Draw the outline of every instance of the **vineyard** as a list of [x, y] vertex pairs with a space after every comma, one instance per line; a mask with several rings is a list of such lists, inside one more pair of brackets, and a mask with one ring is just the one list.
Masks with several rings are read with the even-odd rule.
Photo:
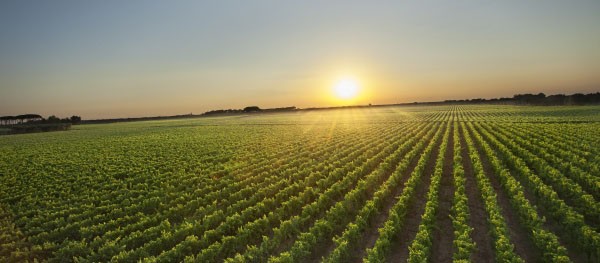
[[71, 131], [0, 136], [0, 262], [48, 261], [57, 262], [452, 262], [600, 262], [600, 106], [559, 107], [483, 106], [415, 106], [362, 108], [107, 124], [73, 126]]

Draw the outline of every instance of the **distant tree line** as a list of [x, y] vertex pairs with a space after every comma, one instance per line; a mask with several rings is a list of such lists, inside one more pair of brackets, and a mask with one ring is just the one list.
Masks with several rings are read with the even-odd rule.
[[4, 116], [0, 117], [0, 126], [32, 125], [37, 124], [67, 123], [70, 124], [87, 124], [138, 121], [172, 119], [203, 117], [221, 115], [229, 115], [257, 113], [286, 112], [308, 110], [322, 110], [352, 108], [381, 107], [411, 105], [434, 105], [457, 104], [499, 104], [522, 105], [579, 105], [600, 104], [600, 92], [586, 94], [578, 93], [570, 95], [559, 94], [547, 96], [543, 93], [533, 94], [517, 94], [512, 97], [506, 97], [487, 99], [479, 98], [473, 99], [453, 100], [449, 100], [433, 102], [419, 102], [378, 105], [357, 105], [328, 107], [296, 108], [295, 106], [263, 109], [257, 106], [248, 106], [242, 109], [221, 109], [208, 111], [198, 115], [190, 114], [167, 116], [144, 117], [132, 118], [100, 119], [94, 120], [82, 120], [80, 116], [74, 116], [67, 118], [60, 118], [52, 115], [45, 119], [41, 116], [37, 114], [26, 114], [14, 116]]
[[120, 118], [106, 119], [81, 120], [81, 124], [97, 124], [110, 123], [123, 122], [144, 121], [161, 120], [172, 119], [176, 119], [189, 118], [198, 117], [202, 115], [195, 115], [191, 113], [188, 114], [168, 116], [164, 116], [142, 117]]
[[245, 112], [241, 109], [221, 109], [217, 110], [214, 110], [208, 111], [202, 114], [203, 115], [219, 115], [236, 114]]
[[60, 131], [69, 130], [72, 124], [77, 124], [81, 123], [81, 116], [74, 116], [60, 119], [54, 115], [49, 116], [47, 119], [38, 114], [22, 114], [24, 115], [10, 116], [0, 116], [0, 126], [4, 127], [0, 131], [0, 135], [12, 134], [29, 133], [39, 132]]
[[75, 115], [69, 118], [70, 117], [60, 119], [54, 115], [50, 115], [46, 121], [46, 122], [51, 123], [66, 123], [77, 124], [81, 123], [81, 117], [79, 116], [75, 116]]
[[226, 115], [230, 114], [251, 113], [260, 113], [279, 112], [294, 111], [299, 110], [294, 106], [277, 108], [273, 108], [261, 109], [260, 107], [256, 106], [248, 106], [243, 109], [224, 109], [208, 111], [202, 114], [202, 115], [206, 116], [215, 115]]
[[479, 99], [455, 100], [446, 100], [442, 103], [449, 104], [461, 104], [465, 103], [472, 104], [505, 104], [528, 105], [543, 105], [547, 106], [556, 105], [579, 105], [600, 104], [600, 92], [586, 94], [578, 93], [570, 95], [559, 94], [547, 96], [543, 93], [533, 94], [517, 94], [510, 98]]
[[23, 115], [11, 116], [0, 116], [0, 125], [4, 126], [15, 125], [31, 125], [40, 124], [59, 123], [63, 123], [78, 124], [82, 121], [80, 116], [75, 116], [64, 118], [59, 118], [54, 115], [49, 116], [47, 119], [43, 118], [40, 114], [24, 114]]
[[22, 124], [27, 122], [38, 121], [43, 120], [43, 117], [37, 114], [22, 114], [24, 115], [10, 116], [1, 116], [0, 119], [0, 125], [11, 125]]

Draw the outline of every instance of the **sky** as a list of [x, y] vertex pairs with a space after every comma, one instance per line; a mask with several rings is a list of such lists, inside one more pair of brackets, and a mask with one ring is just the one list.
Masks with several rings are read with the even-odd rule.
[[[256, 1], [62, 1], [2, 0], [0, 4], [0, 115], [35, 113], [63, 117], [78, 115], [85, 119], [186, 114], [256, 105], [262, 108], [294, 106], [313, 107], [358, 104], [381, 104], [452, 99], [508, 97], [518, 93], [572, 94], [600, 92], [600, 1]], [[359, 86], [358, 96], [350, 101], [337, 98], [333, 92], [336, 83], [350, 76]]]

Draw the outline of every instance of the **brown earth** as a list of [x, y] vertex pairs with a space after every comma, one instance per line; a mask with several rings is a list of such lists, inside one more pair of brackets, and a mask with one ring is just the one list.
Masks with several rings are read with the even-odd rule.
[[469, 225], [474, 228], [470, 236], [476, 245], [475, 250], [470, 258], [474, 262], [494, 262], [493, 240], [490, 234], [487, 212], [486, 212], [481, 194], [476, 182], [476, 178], [474, 174], [472, 163], [469, 156], [467, 146], [462, 129], [460, 129], [461, 153], [466, 180], [465, 191], [468, 198], [469, 214], [470, 212]]
[[414, 170], [418, 162], [421, 152], [410, 162], [407, 168], [403, 173], [402, 178], [399, 182], [397, 187], [393, 189], [391, 196], [394, 198], [389, 198], [383, 201], [381, 212], [370, 222], [370, 225], [364, 232], [361, 239], [362, 241], [356, 249], [349, 262], [362, 262], [362, 260], [366, 255], [366, 249], [373, 247], [379, 236], [378, 229], [383, 226], [389, 215], [390, 210], [396, 202], [398, 196], [402, 193], [403, 187], [410, 175]]
[[454, 144], [453, 131], [452, 129], [444, 158], [443, 172], [438, 199], [439, 200], [436, 218], [436, 228], [433, 235], [431, 257], [431, 262], [452, 262], [453, 246], [454, 233], [453, 228], [452, 221], [450, 217], [455, 188], [453, 178], [453, 158]]
[[[516, 253], [520, 256], [527, 262], [538, 262], [541, 260], [540, 253], [528, 234], [527, 229], [520, 224], [518, 215], [512, 208], [507, 194], [503, 189], [488, 160], [487, 157], [482, 154], [483, 150], [481, 149], [480, 145], [476, 143], [476, 147], [483, 166], [483, 169], [493, 188], [497, 195], [497, 200], [508, 228], [511, 242], [514, 244]], [[526, 193], [526, 198], [529, 198]]]
[[415, 195], [410, 203], [402, 226], [399, 234], [392, 241], [393, 246], [395, 246], [388, 257], [388, 262], [406, 262], [409, 254], [409, 247], [416, 235], [427, 200], [427, 193], [430, 186], [431, 178], [434, 171], [436, 160], [442, 140], [441, 138], [434, 147], [424, 169], [420, 184], [418, 184]]

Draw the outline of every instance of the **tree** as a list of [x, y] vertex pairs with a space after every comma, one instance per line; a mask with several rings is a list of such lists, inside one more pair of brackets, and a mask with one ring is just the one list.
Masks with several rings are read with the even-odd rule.
[[59, 118], [54, 115], [52, 115], [48, 117], [47, 121], [51, 123], [56, 123], [60, 122], [60, 118]]
[[70, 118], [70, 122], [73, 124], [79, 124], [81, 121], [81, 117], [79, 116], [74, 115]]
[[262, 110], [257, 106], [247, 106], [249, 107], [245, 107], [243, 111], [246, 112], [257, 112]]

